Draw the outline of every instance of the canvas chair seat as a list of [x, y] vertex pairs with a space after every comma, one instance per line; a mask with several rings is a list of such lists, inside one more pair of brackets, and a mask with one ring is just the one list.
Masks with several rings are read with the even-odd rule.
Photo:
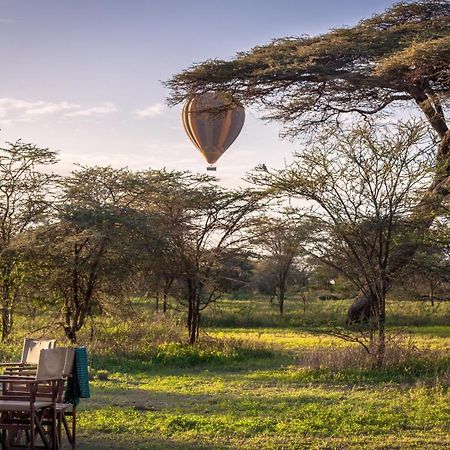
[[56, 409], [58, 412], [61, 411], [65, 411], [73, 407], [73, 404], [69, 403], [56, 403]]
[[[0, 400], [0, 411], [18, 411], [29, 412], [31, 407], [30, 401], [11, 400]], [[36, 401], [34, 403], [34, 408], [38, 410], [39, 409], [48, 408], [52, 406], [52, 402]]]

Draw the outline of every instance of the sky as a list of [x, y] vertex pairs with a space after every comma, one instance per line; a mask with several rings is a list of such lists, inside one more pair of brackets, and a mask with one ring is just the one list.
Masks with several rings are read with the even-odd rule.
[[[171, 108], [166, 105], [168, 90], [160, 83], [191, 65], [212, 58], [229, 59], [235, 54], [279, 37], [321, 34], [334, 27], [349, 25], [391, 6], [392, 0], [87, 0], [0, 0], [0, 145], [18, 139], [58, 151], [60, 162], [54, 171], [66, 175], [78, 165], [109, 165], [117, 167], [187, 170], [204, 173], [207, 164], [184, 133], [181, 121], [181, 105]], [[228, 187], [242, 185], [242, 177], [260, 163], [279, 169], [292, 159], [292, 153], [302, 143], [283, 140], [278, 137], [279, 125], [262, 122], [256, 112], [248, 109], [245, 124], [240, 136], [217, 163], [219, 182]]]

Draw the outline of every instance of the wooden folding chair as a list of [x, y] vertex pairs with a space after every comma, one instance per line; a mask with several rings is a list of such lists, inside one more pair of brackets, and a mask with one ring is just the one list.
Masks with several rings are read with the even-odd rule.
[[[62, 379], [59, 387], [55, 406], [56, 411], [58, 441], [62, 443], [62, 429], [64, 428], [65, 433], [72, 448], [75, 448], [76, 430], [76, 403], [64, 402], [65, 386], [65, 381], [72, 377], [74, 363], [75, 349], [69, 348], [58, 347], [57, 350], [60, 354], [61, 361], [65, 363], [64, 364]], [[40, 400], [51, 398], [51, 393], [47, 386], [39, 386], [37, 393], [37, 399]], [[52, 419], [46, 416], [42, 419], [45, 425], [49, 425]], [[15, 388], [16, 392], [21, 389], [23, 389], [18, 382]], [[11, 375], [15, 377], [21, 376], [16, 374]]]
[[[58, 438], [57, 425], [56, 401], [61, 388], [61, 380], [64, 369], [65, 359], [67, 349], [43, 349], [40, 353], [36, 374], [34, 378], [23, 376], [1, 376], [2, 394], [0, 398], [0, 442], [3, 449], [7, 450], [26, 447], [30, 450], [38, 448], [44, 448], [50, 450], [60, 449], [60, 441]], [[39, 437], [42, 443], [40, 447], [38, 445]], [[23, 437], [26, 444], [21, 443]], [[45, 391], [46, 397], [42, 396]]]
[[8, 362], [0, 363], [0, 368], [3, 368], [5, 374], [12, 375], [35, 375], [40, 354], [40, 350], [54, 348], [56, 345], [56, 340], [42, 340], [30, 338], [24, 338], [21, 360], [17, 362]]

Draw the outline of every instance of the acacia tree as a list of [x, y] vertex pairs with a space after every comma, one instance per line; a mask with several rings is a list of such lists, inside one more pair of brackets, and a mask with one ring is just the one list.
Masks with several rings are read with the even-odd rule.
[[251, 195], [248, 190], [232, 191], [220, 188], [211, 177], [195, 175], [186, 172], [180, 173], [163, 188], [158, 199], [159, 212], [165, 215], [165, 232], [168, 242], [166, 261], [170, 264], [172, 273], [176, 281], [173, 285], [171, 291], [180, 306], [187, 311], [188, 342], [193, 345], [198, 337], [202, 311], [210, 304], [218, 299], [222, 293], [225, 278], [230, 270], [230, 261], [240, 261], [239, 255], [247, 250], [249, 238], [246, 232], [250, 224], [248, 219], [258, 207], [258, 197]]
[[[378, 300], [372, 306], [369, 323], [370, 343], [366, 348], [374, 358], [374, 365], [383, 365], [385, 350], [385, 307], [387, 290], [394, 279], [390, 268], [395, 262], [395, 251], [406, 242], [414, 244], [415, 232], [408, 220], [421, 188], [430, 180], [430, 147], [425, 127], [412, 123], [402, 123], [395, 130], [383, 128], [376, 131], [368, 125], [356, 126], [348, 134], [337, 130], [330, 138], [328, 134], [307, 152], [296, 156], [294, 163], [279, 171], [272, 171], [262, 168], [252, 178], [256, 184], [269, 188], [271, 195], [288, 195], [293, 198], [305, 199], [313, 203], [302, 215], [306, 215], [311, 223], [309, 241], [306, 247], [310, 254], [346, 277], [367, 295]], [[378, 333], [374, 340], [374, 332]]]
[[94, 313], [104, 308], [107, 300], [122, 299], [126, 290], [130, 266], [128, 247], [130, 226], [137, 218], [132, 206], [136, 196], [140, 194], [139, 185], [134, 174], [125, 169], [116, 170], [109, 167], [97, 167], [87, 168], [83, 167], [61, 181], [61, 196], [55, 219], [46, 226], [36, 230], [33, 252], [42, 270], [41, 285], [36, 287], [43, 291], [61, 307], [60, 324], [69, 340], [76, 343], [79, 332]]
[[171, 171], [162, 170], [147, 170], [138, 174], [141, 193], [136, 199], [133, 208], [141, 213], [142, 219], [133, 229], [134, 235], [134, 259], [137, 284], [147, 297], [154, 297], [156, 301], [156, 310], [159, 310], [161, 299], [163, 313], [167, 311], [172, 287], [178, 274], [175, 239], [180, 235], [186, 219], [186, 212], [178, 200], [183, 198], [184, 192], [184, 184], [197, 183], [187, 172]]
[[0, 149], [0, 297], [2, 316], [2, 341], [11, 334], [13, 323], [13, 313], [16, 300], [20, 293], [20, 288], [26, 274], [26, 262], [22, 256], [23, 248], [20, 237], [25, 235], [28, 230], [36, 226], [47, 217], [51, 203], [51, 192], [54, 187], [57, 176], [38, 169], [44, 166], [54, 165], [57, 161], [55, 153], [45, 148], [39, 148], [32, 144], [28, 144], [18, 141]]
[[[265, 110], [267, 119], [281, 121], [286, 125], [285, 134], [295, 136], [325, 128], [350, 116], [360, 115], [367, 119], [395, 111], [394, 106], [415, 107], [419, 109], [435, 132], [438, 142], [435, 153], [436, 163], [433, 179], [409, 217], [410, 225], [419, 236], [431, 225], [444, 198], [450, 193], [450, 135], [445, 110], [450, 92], [450, 3], [446, 0], [422, 0], [410, 2], [400, 2], [383, 12], [348, 28], [338, 28], [320, 36], [277, 39], [270, 43], [239, 54], [232, 61], [210, 60], [194, 66], [175, 76], [165, 84], [171, 89], [170, 103], [175, 104], [204, 91], [228, 91], [243, 103], [259, 105]], [[361, 291], [349, 311], [349, 320], [354, 321], [363, 316], [369, 317], [377, 300], [367, 289]], [[414, 254], [416, 246], [407, 244], [397, 249], [388, 271], [393, 277], [404, 267]]]
[[271, 293], [276, 297], [280, 314], [283, 314], [287, 288], [288, 288], [289, 276], [293, 269], [297, 258], [301, 255], [305, 237], [305, 228], [302, 223], [291, 220], [287, 213], [283, 218], [265, 217], [259, 219], [255, 228], [255, 238], [253, 242], [262, 252], [262, 258], [266, 259], [269, 278], [272, 278], [273, 289], [271, 289]]

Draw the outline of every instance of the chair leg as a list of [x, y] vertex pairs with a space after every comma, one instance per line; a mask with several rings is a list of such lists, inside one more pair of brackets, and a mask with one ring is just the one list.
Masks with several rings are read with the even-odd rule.
[[54, 448], [53, 443], [52, 429], [54, 425], [54, 424], [50, 425], [50, 436], [46, 432], [42, 424], [43, 413], [41, 413], [40, 421], [38, 416], [36, 416], [35, 425], [36, 423], [36, 429], [46, 449], [51, 450]]
[[74, 403], [72, 411], [72, 448], [75, 449], [76, 443], [76, 406]]
[[[72, 449], [75, 449], [75, 436], [76, 428], [75, 430], [76, 422], [76, 413], [75, 408], [70, 414], [72, 417], [71, 423], [71, 427], [70, 429], [67, 417], [70, 413], [66, 414], [65, 412], [61, 412], [59, 423], [63, 425], [65, 432], [70, 444], [71, 444]], [[62, 433], [61, 429], [59, 433]]]
[[35, 437], [36, 439], [35, 430], [35, 414], [33, 410], [32, 410], [30, 414], [30, 437], [29, 448], [30, 450], [34, 450], [35, 448]]
[[64, 412], [60, 412], [62, 411], [58, 412], [57, 421], [57, 431], [58, 439], [61, 446], [62, 440], [62, 425], [65, 419], [64, 416]]
[[57, 413], [55, 408], [52, 408], [52, 414], [53, 420], [52, 427], [53, 447], [55, 449], [59, 450], [60, 448], [61, 442], [57, 429]]
[[8, 447], [6, 441], [6, 430], [2, 430], [0, 434], [0, 440], [1, 448], [4, 449], [8, 449]]

